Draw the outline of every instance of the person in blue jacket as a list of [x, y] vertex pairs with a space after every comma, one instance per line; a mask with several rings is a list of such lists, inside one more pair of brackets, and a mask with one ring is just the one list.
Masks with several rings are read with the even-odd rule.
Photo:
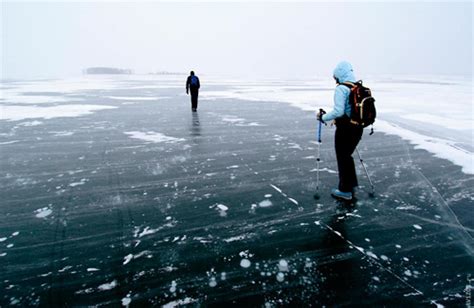
[[194, 71], [191, 71], [190, 74], [187, 79], [186, 84], [186, 92], [188, 95], [190, 90], [191, 94], [192, 111], [195, 112], [197, 111], [198, 99], [200, 84], [199, 78], [195, 75]]
[[337, 84], [334, 95], [334, 107], [330, 112], [323, 114], [317, 113], [318, 120], [325, 122], [335, 120], [336, 129], [335, 136], [335, 149], [339, 174], [339, 183], [338, 188], [332, 189], [331, 194], [334, 197], [339, 199], [350, 200], [354, 197], [354, 190], [358, 185], [354, 162], [352, 155], [358, 144], [363, 134], [363, 128], [350, 123], [351, 107], [349, 103], [350, 88], [340, 83], [346, 82], [356, 82], [352, 66], [349, 62], [343, 61], [338, 64], [334, 70], [333, 76]]

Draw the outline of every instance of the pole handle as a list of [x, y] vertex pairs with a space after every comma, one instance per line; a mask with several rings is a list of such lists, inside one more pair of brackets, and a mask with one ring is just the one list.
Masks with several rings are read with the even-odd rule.
[[318, 119], [319, 123], [318, 128], [318, 141], [319, 143], [323, 142], [321, 140], [321, 132], [322, 126], [323, 120], [322, 122], [321, 116], [327, 113], [321, 108], [319, 109], [320, 119]]

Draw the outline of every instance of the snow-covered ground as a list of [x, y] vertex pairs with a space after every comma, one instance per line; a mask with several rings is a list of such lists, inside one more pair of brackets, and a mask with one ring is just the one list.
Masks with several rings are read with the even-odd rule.
[[[419, 148], [424, 149], [441, 158], [447, 159], [458, 165], [462, 166], [464, 173], [474, 174], [473, 153], [474, 149], [473, 142], [474, 118], [472, 88], [472, 79], [464, 77], [416, 76], [392, 77], [367, 78], [364, 83], [372, 89], [373, 95], [376, 99], [378, 118], [374, 128], [385, 133], [398, 135], [414, 144]], [[203, 92], [203, 96], [209, 99], [231, 98], [260, 101], [273, 101], [286, 102], [305, 111], [315, 111], [321, 108], [328, 110], [332, 108], [334, 88], [334, 83], [329, 79], [323, 80], [313, 80], [269, 81], [243, 85], [233, 81], [231, 88], [218, 91]]]
[[[371, 88], [377, 104], [378, 116], [375, 126], [376, 131], [397, 135], [441, 158], [447, 159], [462, 167], [464, 173], [474, 174], [473, 151], [474, 112], [473, 108], [472, 79], [468, 77], [424, 76], [404, 76], [390, 77], [382, 76], [365, 78], [365, 84]], [[184, 87], [185, 76], [168, 76], [133, 75], [129, 76], [90, 76], [72, 79], [14, 82], [1, 83], [0, 110], [0, 120], [16, 121], [27, 119], [81, 116], [95, 111], [114, 108], [103, 104], [100, 106], [80, 103], [84, 100], [80, 93], [89, 90], [101, 90], [126, 89], [143, 91], [147, 89], [174, 89]], [[201, 100], [214, 100], [228, 98], [257, 101], [275, 101], [288, 103], [303, 110], [312, 112], [320, 108], [330, 109], [332, 105], [332, 97], [335, 85], [331, 78], [296, 80], [248, 80], [230, 79], [202, 76]], [[170, 97], [142, 96], [105, 96], [99, 98], [125, 101], [148, 101]]]

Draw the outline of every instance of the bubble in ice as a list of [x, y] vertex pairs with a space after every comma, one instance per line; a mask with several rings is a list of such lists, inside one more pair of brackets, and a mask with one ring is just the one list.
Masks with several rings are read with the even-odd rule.
[[279, 261], [278, 267], [280, 272], [283, 272], [288, 271], [288, 262], [285, 260], [283, 259]]
[[250, 260], [246, 259], [242, 259], [240, 263], [240, 266], [244, 268], [249, 268], [251, 264]]
[[121, 302], [122, 304], [122, 306], [129, 306], [132, 300], [131, 301], [130, 295], [125, 296], [127, 297], [122, 298]]
[[283, 282], [285, 278], [284, 274], [281, 272], [279, 272], [276, 276], [277, 281], [279, 282]]
[[216, 281], [215, 277], [211, 277], [209, 282], [209, 286], [211, 287], [215, 287], [217, 285], [217, 281]]
[[221, 274], [221, 280], [226, 280], [227, 278], [226, 274], [227, 273], [223, 272]]
[[176, 281], [173, 280], [171, 284], [171, 285], [170, 289], [169, 289], [171, 293], [175, 293], [176, 291], [177, 284]]
[[262, 207], [263, 208], [272, 206], [272, 202], [270, 200], [266, 199], [267, 200], [264, 200], [259, 203], [259, 207]]

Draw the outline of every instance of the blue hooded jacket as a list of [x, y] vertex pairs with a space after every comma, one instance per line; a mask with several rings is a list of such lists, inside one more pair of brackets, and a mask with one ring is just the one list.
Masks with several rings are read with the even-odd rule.
[[[322, 120], [326, 122], [341, 117], [345, 114], [350, 117], [351, 108], [349, 102], [350, 89], [343, 85], [338, 85], [335, 90], [334, 97], [334, 105], [333, 110], [327, 113], [322, 116]], [[356, 82], [355, 75], [354, 77], [352, 65], [348, 61], [343, 61], [338, 64], [334, 70], [333, 76], [337, 79], [338, 83], [347, 82]]]

